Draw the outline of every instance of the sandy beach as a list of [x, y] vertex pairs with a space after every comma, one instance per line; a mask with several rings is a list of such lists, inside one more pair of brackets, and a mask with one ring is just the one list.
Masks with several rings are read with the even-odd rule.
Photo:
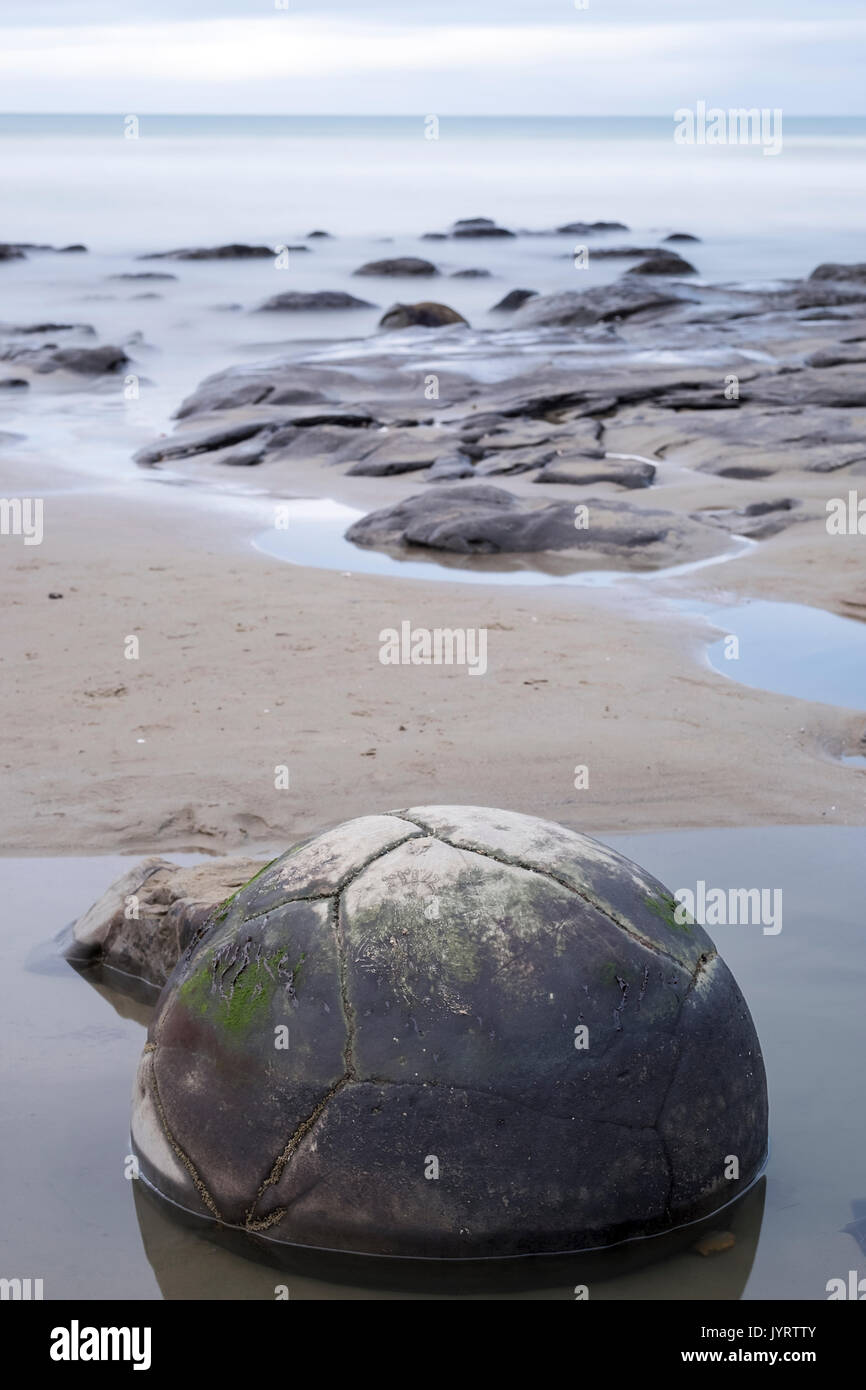
[[[669, 610], [659, 589], [637, 584], [624, 592], [430, 584], [283, 565], [251, 548], [252, 527], [205, 505], [179, 505], [171, 487], [139, 487], [132, 495], [49, 496], [46, 542], [39, 549], [8, 542], [0, 548], [6, 611], [2, 711], [8, 750], [2, 831], [9, 852], [36, 853], [202, 849], [220, 853], [281, 845], [346, 816], [420, 801], [489, 804], [525, 810], [588, 831], [773, 823], [862, 823], [862, 777], [833, 758], [856, 749], [866, 725], [864, 716], [744, 687], [711, 671], [705, 659], [708, 625]], [[862, 615], [864, 560], [857, 538], [831, 539], [820, 517], [765, 541], [744, 557], [663, 587], [665, 594], [759, 596], [822, 606], [843, 616]], [[378, 633], [407, 619], [419, 627], [487, 627], [489, 672], [476, 681], [459, 668], [381, 667]], [[405, 480], [345, 480], [332, 472], [320, 480], [331, 495], [364, 508], [418, 489]], [[700, 482], [666, 489], [666, 505], [731, 504], [744, 485]], [[839, 491], [835, 479], [810, 477], [814, 499]], [[289, 766], [290, 788], [274, 789], [274, 767]], [[141, 640], [138, 661], [123, 658], [128, 634]], [[575, 766], [589, 767], [589, 787], [574, 789]]]

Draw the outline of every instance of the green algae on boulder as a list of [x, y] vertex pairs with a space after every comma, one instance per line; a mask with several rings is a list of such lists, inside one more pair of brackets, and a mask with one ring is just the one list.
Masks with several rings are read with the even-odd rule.
[[612, 849], [552, 823], [497, 809], [432, 806], [353, 820], [295, 847], [251, 879], [191, 941], [158, 1001], [136, 1084], [131, 1135], [145, 1183], [186, 1212], [242, 1230], [253, 1243], [413, 1258], [475, 1259], [588, 1250], [663, 1232], [709, 1216], [748, 1190], [764, 1164], [767, 1144], [766, 1082], [759, 1044], [743, 996], [700, 925], [675, 920], [665, 887]]

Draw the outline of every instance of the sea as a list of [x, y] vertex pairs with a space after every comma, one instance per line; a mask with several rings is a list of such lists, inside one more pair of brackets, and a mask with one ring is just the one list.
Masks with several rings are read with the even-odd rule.
[[[504, 323], [490, 308], [513, 287], [548, 292], [606, 284], [626, 271], [628, 261], [593, 259], [593, 247], [657, 245], [670, 232], [687, 232], [701, 241], [681, 246], [704, 282], [766, 284], [809, 274], [819, 262], [862, 260], [866, 205], [866, 118], [791, 118], [782, 124], [782, 150], [769, 156], [761, 146], [676, 144], [674, 117], [441, 117], [435, 127], [427, 117], [180, 116], [119, 113], [115, 115], [0, 115], [0, 242], [87, 246], [87, 254], [30, 251], [26, 260], [0, 262], [0, 325], [85, 324], [104, 342], [126, 346], [140, 390], [132, 401], [112, 379], [61, 393], [50, 376], [39, 391], [3, 393], [0, 432], [24, 435], [43, 460], [116, 474], [136, 445], [169, 428], [178, 403], [208, 374], [238, 364], [305, 352], [325, 343], [375, 343], [378, 319], [393, 302], [435, 298], [461, 312], [479, 336], [467, 342], [477, 370], [483, 370], [486, 339]], [[261, 302], [285, 290], [345, 290], [371, 303], [371, 308], [337, 313], [255, 313]], [[247, 261], [161, 262], [138, 259], [154, 252], [233, 242], [270, 246], [275, 258]], [[353, 272], [369, 261], [402, 254], [432, 259], [442, 274], [435, 280], [360, 279]], [[428, 241], [422, 234], [446, 231], [457, 218], [489, 217], [520, 235], [502, 240]], [[574, 221], [622, 222], [628, 229], [585, 238], [554, 231]], [[115, 278], [149, 271], [176, 276], [163, 282]], [[589, 265], [575, 265], [575, 250], [589, 244]], [[485, 270], [486, 278], [450, 278], [460, 270]], [[312, 230], [326, 230], [330, 237], [308, 240]]]

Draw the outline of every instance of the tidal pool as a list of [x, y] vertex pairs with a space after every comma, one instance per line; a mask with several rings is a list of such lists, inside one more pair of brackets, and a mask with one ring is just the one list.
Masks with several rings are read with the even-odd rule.
[[[707, 656], [713, 669], [741, 683], [783, 695], [855, 709], [866, 709], [866, 624], [809, 606], [762, 600], [755, 600], [735, 606], [719, 606], [689, 602], [677, 605], [684, 610], [700, 613], [727, 634], [710, 645]], [[728, 641], [729, 635], [738, 638], [736, 649]]]
[[633, 1268], [560, 1263], [545, 1270], [504, 1273], [499, 1283], [475, 1291], [470, 1280], [422, 1286], [399, 1264], [367, 1274], [358, 1264], [281, 1271], [248, 1259], [171, 1219], [125, 1172], [130, 1096], [150, 1007], [75, 973], [50, 944], [55, 932], [88, 906], [131, 861], [122, 857], [0, 860], [4, 928], [0, 937], [0, 1060], [6, 1121], [1, 1128], [3, 1277], [43, 1278], [46, 1299], [273, 1299], [282, 1285], [292, 1299], [495, 1298], [574, 1299], [576, 1283], [589, 1283], [591, 1299], [825, 1299], [827, 1280], [866, 1273], [866, 1254], [846, 1227], [862, 1213], [866, 1190], [866, 1078], [862, 1065], [866, 950], [861, 907], [866, 828], [820, 826], [672, 832], [601, 837], [660, 877], [672, 889], [706, 886], [782, 889], [784, 906], [783, 931], [771, 937], [758, 926], [713, 926], [710, 933], [739, 981], [754, 1017], [768, 1070], [772, 1148], [766, 1176], [740, 1205], [714, 1222], [737, 1237], [732, 1250], [704, 1259], [686, 1246], [660, 1259], [654, 1247], [631, 1252]]

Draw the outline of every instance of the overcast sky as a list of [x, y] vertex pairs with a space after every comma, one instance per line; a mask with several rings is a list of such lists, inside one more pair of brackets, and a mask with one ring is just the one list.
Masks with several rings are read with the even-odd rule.
[[865, 0], [589, 0], [585, 10], [571, 0], [287, 0], [200, 0], [2, 0], [0, 11], [0, 106], [8, 112], [129, 112], [521, 114], [667, 114], [704, 98], [710, 105], [780, 107], [788, 114], [864, 114]]

